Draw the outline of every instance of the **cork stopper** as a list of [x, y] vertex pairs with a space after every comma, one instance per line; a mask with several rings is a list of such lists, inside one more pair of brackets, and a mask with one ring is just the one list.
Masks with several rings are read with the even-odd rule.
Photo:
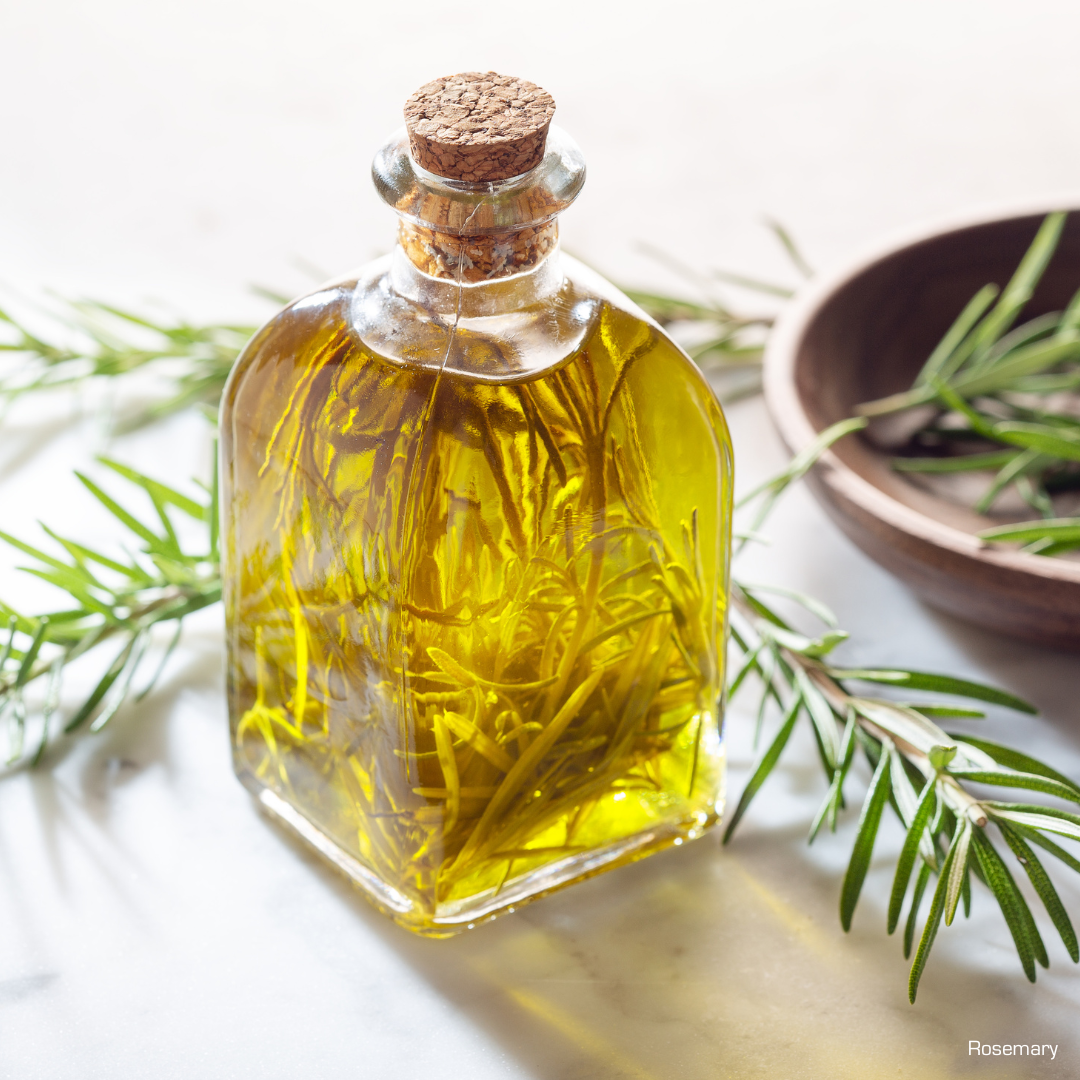
[[528, 172], [543, 161], [548, 130], [556, 106], [549, 93], [527, 81], [494, 73], [468, 72], [433, 80], [414, 93], [407, 101], [404, 110], [412, 157], [423, 168], [442, 177], [471, 182], [503, 180]]

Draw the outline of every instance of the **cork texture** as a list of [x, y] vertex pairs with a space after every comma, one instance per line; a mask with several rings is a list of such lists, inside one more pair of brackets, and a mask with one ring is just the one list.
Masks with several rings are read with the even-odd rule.
[[548, 129], [556, 106], [549, 93], [527, 81], [494, 73], [467, 72], [434, 80], [419, 89], [407, 100], [404, 111], [412, 155], [418, 165], [440, 176], [470, 182], [502, 180], [527, 172], [542, 162]]

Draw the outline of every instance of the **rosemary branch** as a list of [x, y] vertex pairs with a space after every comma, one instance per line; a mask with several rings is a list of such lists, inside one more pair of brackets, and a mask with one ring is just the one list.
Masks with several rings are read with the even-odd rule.
[[[740, 314], [716, 287], [730, 287], [775, 300], [786, 300], [794, 294], [794, 288], [746, 275], [718, 269], [703, 274], [661, 250], [648, 245], [640, 245], [643, 252], [685, 281], [701, 299], [695, 300], [623, 287], [624, 292], [662, 326], [674, 334], [694, 361], [710, 378], [722, 402], [728, 404], [761, 392], [761, 364], [766, 336], [775, 322], [775, 314]], [[809, 278], [813, 272], [789, 232], [780, 224], [770, 219], [763, 222], [779, 244], [799, 279]]]
[[167, 394], [136, 418], [131, 427], [149, 423], [195, 404], [215, 411], [226, 380], [239, 352], [257, 328], [251, 325], [214, 323], [199, 325], [184, 321], [165, 323], [100, 301], [62, 301], [47, 319], [58, 330], [54, 340], [47, 340], [8, 310], [0, 308], [0, 330], [7, 329], [6, 340], [0, 340], [0, 354], [7, 353], [11, 361], [0, 369], [0, 401], [8, 403], [35, 392], [75, 386], [95, 377], [114, 379], [150, 369], [165, 375], [171, 385]]
[[[7, 619], [7, 639], [0, 654], [0, 721], [6, 721], [8, 768], [39, 764], [50, 742], [80, 729], [89, 721], [93, 732], [102, 729], [122, 706], [147, 655], [152, 627], [175, 621], [175, 632], [151, 679], [137, 695], [138, 699], [150, 692], [179, 640], [183, 618], [220, 600], [221, 584], [217, 537], [217, 487], [212, 487], [206, 503], [198, 503], [176, 490], [116, 462], [101, 458], [101, 463], [148, 494], [159, 519], [155, 525], [141, 521], [86, 476], [77, 474], [86, 488], [142, 545], [141, 552], [122, 561], [44, 529], [68, 558], [59, 558], [2, 531], [0, 539], [37, 561], [23, 570], [58, 587], [70, 597], [70, 607], [29, 617], [0, 601], [0, 614]], [[74, 660], [119, 638], [120, 646], [94, 687], [57, 733], [52, 724], [66, 670]], [[206, 549], [196, 555], [182, 550], [169, 509], [178, 510], [207, 527]], [[36, 750], [27, 751], [27, 689], [36, 680], [48, 674], [49, 684], [37, 720]]]
[[[771, 702], [782, 717], [778, 730], [761, 756], [727, 824], [723, 842], [728, 842], [759, 790], [777, 764], [801, 716], [811, 725], [828, 787], [809, 834], [811, 844], [824, 824], [835, 831], [857, 745], [861, 746], [872, 772], [840, 898], [840, 923], [848, 931], [863, 886], [886, 802], [891, 805], [906, 834], [894, 879], [886, 929], [894, 933], [910, 891], [903, 955], [911, 957], [924, 893], [935, 874], [938, 878], [909, 975], [909, 998], [913, 1003], [941, 921], [950, 926], [960, 900], [970, 912], [972, 875], [986, 884], [1003, 913], [1027, 977], [1034, 982], [1037, 963], [1047, 967], [1048, 957], [1033, 914], [988, 833], [992, 823], [1029, 878], [1074, 962], [1080, 961], [1077, 938], [1063, 904], [1031, 845], [1040, 846], [1080, 873], [1080, 862], [1051, 839], [1051, 835], [1080, 840], [1080, 814], [1039, 803], [1005, 803], [979, 797], [967, 788], [970, 783], [1016, 789], [1080, 804], [1080, 784], [1023, 752], [963, 733], [947, 733], [934, 722], [940, 716], [980, 719], [985, 713], [968, 707], [879, 699], [851, 692], [851, 684], [868, 683], [955, 696], [1033, 713], [1034, 707], [1005, 691], [948, 676], [893, 668], [842, 668], [827, 663], [832, 650], [848, 637], [819, 602], [793, 592], [735, 582], [732, 589], [732, 641], [743, 657], [728, 683], [733, 698], [754, 674], [760, 683], [759, 724]], [[783, 592], [827, 626], [817, 639], [799, 633], [761, 598], [761, 592]], [[766, 507], [754, 518], [756, 530], [776, 498], [808, 468], [805, 455], [743, 502], [762, 497]], [[823, 433], [814, 446], [815, 456], [858, 426], [849, 420]]]

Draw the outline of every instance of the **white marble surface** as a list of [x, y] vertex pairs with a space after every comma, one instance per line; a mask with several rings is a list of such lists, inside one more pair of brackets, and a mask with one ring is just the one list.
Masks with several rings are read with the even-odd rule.
[[[915, 1009], [905, 1002], [906, 964], [882, 926], [897, 832], [885, 830], [851, 934], [841, 933], [835, 909], [852, 822], [808, 851], [803, 838], [823, 788], [809, 743], [796, 744], [728, 850], [714, 836], [591, 881], [451, 942], [424, 942], [390, 926], [340, 880], [260, 817], [229, 770], [217, 612], [195, 621], [159, 692], [39, 772], [0, 780], [0, 1075], [13, 1078], [456, 1077], [549, 1080], [1076, 1076], [1080, 1071], [1080, 976], [1043, 918], [1052, 967], [1029, 987], [990, 899], [977, 895], [972, 920], [942, 932]], [[390, 245], [393, 223], [367, 183], [368, 160], [414, 86], [448, 70], [495, 67], [531, 77], [555, 93], [561, 122], [583, 146], [592, 172], [584, 196], [564, 221], [567, 246], [619, 279], [670, 289], [676, 281], [635, 249], [639, 240], [658, 244], [695, 265], [784, 273], [756, 218], [769, 212], [793, 227], [816, 263], [828, 263], [893, 228], [976, 204], [1080, 189], [1075, 46], [1080, 18], [1074, 3], [836, 2], [497, 5], [240, 2], [38, 4], [0, 0], [0, 283], [30, 294], [43, 287], [125, 301], [153, 300], [200, 317], [257, 318], [267, 310], [244, 290], [253, 280], [296, 292], [308, 286], [296, 256], [336, 273]], [[774, 547], [754, 555], [745, 575], [804, 588], [830, 602], [853, 637], [842, 655], [852, 662], [898, 663], [989, 678], [1037, 702], [1038, 720], [996, 714], [986, 725], [1080, 775], [1078, 660], [1009, 643], [931, 613], [839, 536], [804, 492], [795, 493], [773, 521]], [[22, 405], [0, 425], [0, 527], [30, 537], [37, 519], [108, 542], [111, 532], [69, 473], [95, 449], [179, 480], [208, 469], [207, 433], [194, 416], [152, 432], [110, 440], [93, 395]], [[741, 483], [769, 473], [783, 458], [759, 401], [732, 409]], [[1058, 1044], [1057, 1060], [969, 1059], [967, 1040]], [[729, 717], [735, 790], [751, 761], [748, 715], [736, 706]], [[34, 590], [3, 553], [0, 594], [32, 601]], [[1080, 917], [1080, 886], [1058, 874], [1067, 902]]]

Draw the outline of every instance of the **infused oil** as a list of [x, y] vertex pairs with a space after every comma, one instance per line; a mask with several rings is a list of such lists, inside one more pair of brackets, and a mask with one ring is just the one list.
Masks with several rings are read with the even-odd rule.
[[[376, 186], [402, 217], [402, 242], [392, 256], [289, 306], [254, 337], [229, 381], [222, 418], [222, 468], [230, 709], [236, 772], [264, 805], [352, 878], [386, 913], [414, 931], [440, 937], [605, 868], [702, 834], [722, 810], [721, 693], [730, 520], [730, 445], [719, 406], [691, 361], [623, 296], [558, 250], [555, 218], [579, 190], [585, 171], [571, 142], [544, 122], [538, 162], [519, 169], [546, 95], [522, 81], [472, 73], [422, 87], [429, 108], [489, 120], [486, 167], [483, 138], [454, 142], [437, 123], [396, 135], [375, 160]], [[419, 161], [434, 146], [443, 169], [519, 168], [514, 175], [479, 180], [434, 174]]]

